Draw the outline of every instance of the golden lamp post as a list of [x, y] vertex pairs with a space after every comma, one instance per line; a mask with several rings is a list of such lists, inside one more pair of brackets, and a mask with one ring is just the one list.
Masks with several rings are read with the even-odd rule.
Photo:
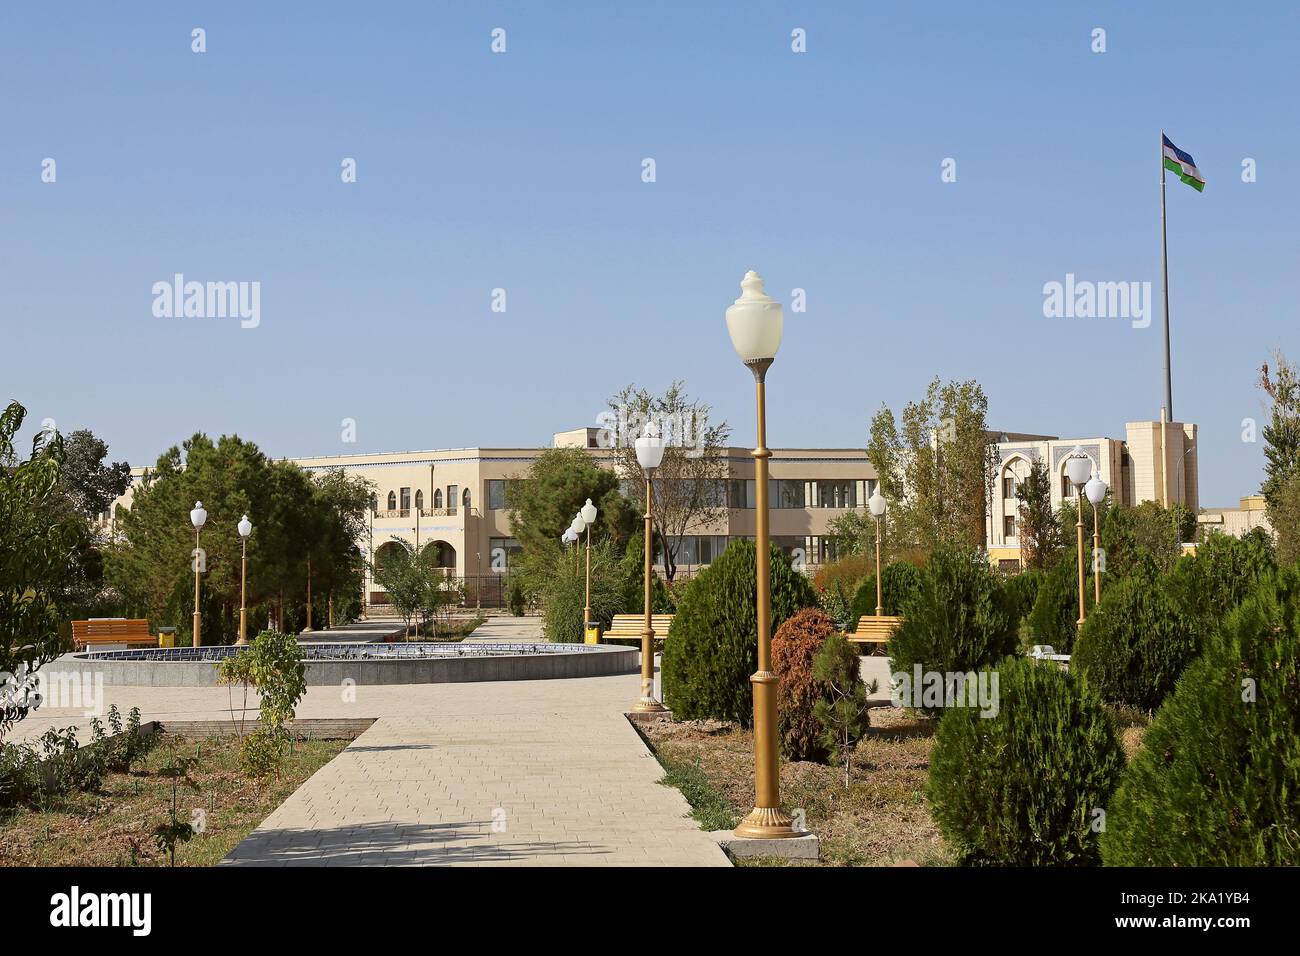
[[313, 632], [312, 576], [312, 569], [311, 556], [309, 552], [306, 558], [307, 573], [306, 586], [306, 624], [303, 632]]
[[1092, 470], [1092, 462], [1080, 446], [1076, 446], [1065, 463], [1067, 476], [1076, 489], [1077, 505], [1076, 537], [1078, 585], [1079, 615], [1077, 622], [1078, 627], [1082, 627], [1086, 619], [1085, 597], [1084, 523], [1083, 518], [1083, 489], [1089, 478]]
[[750, 678], [753, 690], [756, 806], [734, 831], [738, 838], [784, 838], [804, 835], [792, 828], [792, 820], [780, 809], [777, 722], [778, 678], [771, 668], [771, 599], [768, 498], [768, 460], [771, 454], [766, 446], [765, 399], [765, 377], [779, 348], [783, 327], [783, 306], [765, 294], [761, 276], [750, 270], [741, 282], [742, 294], [726, 311], [726, 324], [734, 348], [755, 379], [757, 415], [757, 442], [754, 450], [756, 501], [757, 653], [758, 671]]
[[587, 628], [592, 627], [592, 616], [590, 604], [591, 566], [591, 527], [596, 521], [598, 510], [589, 497], [579, 512], [579, 516], [582, 520], [586, 534], [585, 604], [584, 611], [584, 636]]
[[876, 560], [876, 608], [875, 613], [877, 617], [883, 616], [881, 565], [881, 522], [886, 510], [886, 501], [877, 487], [868, 501], [869, 509], [875, 520], [876, 530], [875, 556]]
[[1104, 481], [1095, 472], [1085, 486], [1084, 491], [1092, 507], [1094, 521], [1093, 550], [1094, 595], [1096, 604], [1101, 602], [1101, 573], [1103, 569], [1101, 562], [1100, 530], [1098, 518], [1098, 505], [1104, 501], [1108, 488]]
[[636, 457], [644, 473], [646, 497], [644, 524], [644, 623], [642, 633], [641, 674], [641, 697], [633, 706], [633, 711], [644, 713], [664, 712], [667, 708], [654, 697], [654, 632], [652, 617], [653, 493], [653, 473], [661, 464], [665, 450], [665, 445], [654, 422], [648, 422], [643, 433], [635, 442]]
[[580, 512], [577, 512], [570, 526], [569, 530], [575, 543], [575, 572], [581, 567], [581, 540], [583, 532], [585, 529], [585, 523]]
[[192, 622], [193, 647], [201, 647], [200, 579], [200, 575], [206, 563], [203, 557], [200, 545], [200, 532], [207, 519], [207, 512], [203, 507], [201, 501], [196, 501], [195, 506], [190, 513], [191, 521], [196, 533], [196, 546], [194, 554], [193, 566], [195, 574], [194, 610]]
[[239, 628], [239, 634], [236, 644], [241, 645], [247, 644], [246, 601], [247, 557], [246, 549], [247, 540], [252, 530], [252, 524], [245, 514], [238, 523], [237, 527], [241, 540], [241, 598]]

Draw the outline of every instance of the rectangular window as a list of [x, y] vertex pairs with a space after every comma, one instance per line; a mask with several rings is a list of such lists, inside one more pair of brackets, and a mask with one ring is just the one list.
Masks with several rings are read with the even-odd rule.
[[802, 480], [780, 479], [770, 479], [769, 484], [769, 499], [770, 507], [774, 509], [801, 509], [805, 507], [805, 484]]
[[447, 514], [456, 514], [458, 509], [459, 499], [459, 486], [453, 484], [447, 486]]
[[807, 539], [802, 536], [785, 536], [773, 535], [770, 539], [801, 571], [808, 563]]
[[1062, 482], [1061, 486], [1062, 490], [1061, 493], [1063, 498], [1068, 499], [1072, 497], [1074, 493], [1074, 489], [1068, 475], [1063, 474], [1061, 480]]
[[487, 484], [488, 508], [494, 510], [501, 510], [506, 508], [506, 480], [488, 480]]
[[1016, 517], [1012, 515], [1004, 516], [1004, 537], [1008, 538], [1015, 537], [1016, 533], [1015, 525]]
[[411, 489], [408, 487], [402, 487], [400, 490], [400, 502], [399, 507], [402, 512], [409, 512], [411, 505]]
[[818, 483], [818, 490], [819, 508], [853, 508], [857, 506], [857, 482], [852, 480], [823, 480]]
[[489, 538], [488, 568], [491, 573], [503, 573], [509, 570], [512, 563], [523, 550], [520, 544], [515, 538]]
[[753, 509], [755, 505], [755, 484], [753, 480], [739, 479], [730, 479], [728, 483], [728, 506], [733, 509]]
[[1015, 497], [1016, 487], [1015, 477], [1006, 477], [1003, 479], [1004, 487], [1004, 498], [1011, 499]]

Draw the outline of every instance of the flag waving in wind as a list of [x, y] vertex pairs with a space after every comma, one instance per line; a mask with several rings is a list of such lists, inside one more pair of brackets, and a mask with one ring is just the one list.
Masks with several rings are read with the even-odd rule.
[[1163, 158], [1164, 168], [1176, 173], [1183, 182], [1200, 192], [1205, 188], [1205, 181], [1199, 172], [1191, 155], [1177, 148], [1167, 137], [1162, 134], [1163, 146]]

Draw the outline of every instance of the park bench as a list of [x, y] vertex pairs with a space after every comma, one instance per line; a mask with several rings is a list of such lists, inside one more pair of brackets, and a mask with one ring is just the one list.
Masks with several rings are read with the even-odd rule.
[[1059, 669], [1068, 671], [1071, 658], [1069, 654], [1058, 654], [1052, 645], [1034, 645], [1028, 653], [1028, 657], [1034, 660], [1055, 662]]
[[[602, 634], [602, 640], [616, 643], [631, 642], [640, 643], [644, 626], [644, 614], [616, 614], [612, 619], [610, 628]], [[656, 641], [661, 641], [668, 636], [674, 616], [673, 614], [652, 614], [652, 624]]]
[[893, 632], [903, 619], [898, 616], [887, 616], [864, 615], [858, 620], [856, 632], [845, 635], [851, 642], [869, 644], [873, 645], [871, 653], [883, 652]]
[[131, 619], [113, 618], [111, 619], [93, 619], [81, 621], [71, 621], [75, 649], [80, 650], [92, 645], [112, 644], [117, 645], [153, 645], [157, 640], [150, 632], [148, 619]]

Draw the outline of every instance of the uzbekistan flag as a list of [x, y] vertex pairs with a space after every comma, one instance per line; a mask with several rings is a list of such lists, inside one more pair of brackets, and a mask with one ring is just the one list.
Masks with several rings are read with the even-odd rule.
[[1165, 168], [1172, 171], [1178, 175], [1181, 181], [1191, 186], [1199, 192], [1204, 191], [1205, 181], [1199, 172], [1191, 155], [1177, 148], [1168, 138], [1162, 134], [1163, 146], [1163, 163]]

